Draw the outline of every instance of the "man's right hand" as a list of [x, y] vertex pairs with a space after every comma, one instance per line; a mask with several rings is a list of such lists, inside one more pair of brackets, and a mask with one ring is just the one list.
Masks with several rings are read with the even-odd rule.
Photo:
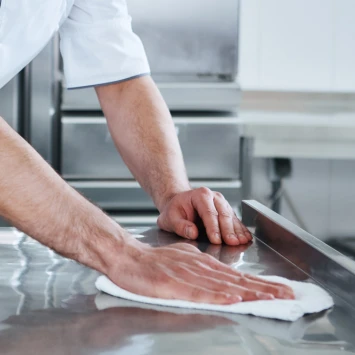
[[192, 246], [181, 243], [174, 245], [156, 248], [145, 245], [136, 240], [108, 216], [88, 201], [64, 181], [25, 140], [21, 137], [0, 117], [0, 215], [9, 220], [13, 225], [32, 237], [63, 255], [106, 274], [114, 283], [129, 291], [148, 296], [210, 303], [229, 304], [244, 300], [270, 299], [274, 297], [293, 298], [292, 290], [285, 286], [266, 282], [256, 278], [242, 275]]
[[231, 304], [243, 301], [264, 300], [271, 300], [275, 298], [288, 299], [294, 299], [294, 294], [291, 288], [285, 285], [266, 281], [251, 275], [242, 274], [228, 266], [218, 261], [210, 255], [201, 252], [194, 246], [183, 243], [179, 243], [168, 246], [154, 248], [130, 238], [125, 247], [125, 252], [118, 257], [116, 262], [109, 263], [113, 266], [108, 270], [107, 275], [118, 286], [131, 292], [150, 297], [169, 299], [177, 299], [195, 302], [218, 304]]

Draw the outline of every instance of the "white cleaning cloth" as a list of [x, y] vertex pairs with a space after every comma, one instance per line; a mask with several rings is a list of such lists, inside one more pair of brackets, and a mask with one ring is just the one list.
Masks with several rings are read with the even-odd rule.
[[170, 300], [143, 296], [129, 292], [116, 285], [105, 276], [100, 276], [97, 280], [95, 284], [98, 289], [110, 295], [133, 301], [150, 304], [172, 307], [207, 310], [243, 314], [251, 314], [251, 315], [288, 321], [294, 321], [306, 314], [319, 312], [334, 306], [333, 300], [327, 292], [318, 286], [310, 283], [293, 281], [283, 278], [275, 276], [258, 276], [261, 278], [274, 282], [282, 283], [289, 286], [294, 290], [295, 296], [295, 300], [282, 300], [278, 299], [265, 301], [266, 300], [243, 302], [230, 305], [220, 305], [192, 302], [173, 299]]

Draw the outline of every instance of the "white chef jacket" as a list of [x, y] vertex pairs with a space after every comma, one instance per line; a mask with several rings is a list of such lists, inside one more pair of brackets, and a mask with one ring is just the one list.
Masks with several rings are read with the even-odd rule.
[[60, 48], [64, 63], [64, 71], [66, 82], [68, 88], [76, 88], [101, 85], [121, 81], [148, 74], [150, 70], [144, 49], [140, 40], [132, 31], [130, 18], [125, 0], [0, 0], [0, 88], [3, 86], [23, 68], [45, 47], [56, 31], [60, 31]]

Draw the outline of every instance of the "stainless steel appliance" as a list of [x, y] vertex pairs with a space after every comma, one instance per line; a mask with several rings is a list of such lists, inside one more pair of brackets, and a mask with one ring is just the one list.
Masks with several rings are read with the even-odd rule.
[[[9, 229], [0, 230], [0, 251], [2, 258], [0, 265], [0, 342], [3, 354], [28, 354], [29, 346], [33, 354], [98, 354], [107, 353], [156, 354], [244, 354], [272, 355], [289, 353], [294, 355], [313, 354], [355, 354], [354, 324], [355, 320], [355, 263], [272, 211], [254, 201], [246, 201], [243, 207], [243, 221], [254, 234], [254, 242], [250, 245], [231, 248], [226, 245], [212, 246], [204, 240], [197, 241], [198, 248], [240, 271], [262, 275], [274, 275], [316, 284], [328, 290], [334, 299], [335, 306], [327, 311], [306, 316], [294, 322], [285, 322], [246, 315], [215, 313], [191, 310], [183, 310], [129, 302], [97, 292], [94, 284], [99, 273], [59, 256], [25, 235]], [[132, 234], [141, 234], [140, 240], [155, 247], [183, 241], [175, 236], [154, 228], [131, 228]]]
[[[133, 20], [134, 29], [142, 39], [150, 61], [152, 74], [171, 110], [186, 163], [188, 174], [193, 186], [206, 186], [224, 193], [235, 208], [240, 202], [240, 192], [241, 188], [239, 162], [240, 142], [240, 132], [237, 110], [240, 96], [237, 78], [238, 56], [238, 35], [239, 1], [235, 0], [216, 1], [156, 0], [148, 2], [140, 0], [130, 0], [128, 4]], [[69, 183], [102, 207], [119, 216], [129, 211], [134, 214], [144, 210], [144, 217], [153, 216], [151, 220], [155, 221], [156, 211], [150, 199], [137, 184], [115, 149], [93, 88], [76, 90], [66, 90], [61, 69], [57, 38], [56, 37], [33, 62], [31, 70], [32, 80], [31, 131], [31, 143]], [[130, 219], [125, 214], [125, 221]]]
[[[128, 3], [129, 11], [133, 19], [133, 28], [142, 40], [148, 56], [152, 74], [171, 110], [235, 110], [239, 102], [239, 86], [237, 81], [238, 51], [239, 0], [192, 0], [153, 0], [148, 2], [143, 0], [130, 0]], [[100, 109], [95, 93], [92, 89], [63, 91], [62, 109], [67, 110], [91, 110]]]

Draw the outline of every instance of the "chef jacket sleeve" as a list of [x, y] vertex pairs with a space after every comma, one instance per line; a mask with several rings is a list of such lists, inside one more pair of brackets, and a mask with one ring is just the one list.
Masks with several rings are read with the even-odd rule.
[[63, 58], [66, 84], [69, 89], [101, 85], [128, 80], [144, 75], [148, 75], [150, 71], [144, 48], [138, 36], [132, 31], [131, 18], [128, 13], [125, 0], [75, 0], [68, 17], [60, 28], [60, 36], [61, 40], [60, 47]]

